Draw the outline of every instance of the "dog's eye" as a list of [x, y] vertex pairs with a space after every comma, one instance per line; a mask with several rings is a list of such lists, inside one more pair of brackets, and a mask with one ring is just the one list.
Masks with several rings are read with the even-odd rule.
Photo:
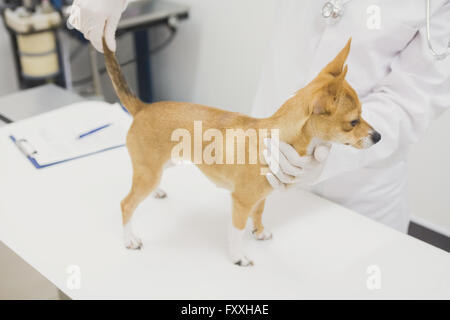
[[358, 125], [360, 121], [358, 120], [352, 120], [354, 121], [350, 121], [352, 122], [350, 123], [352, 127], [354, 127]]

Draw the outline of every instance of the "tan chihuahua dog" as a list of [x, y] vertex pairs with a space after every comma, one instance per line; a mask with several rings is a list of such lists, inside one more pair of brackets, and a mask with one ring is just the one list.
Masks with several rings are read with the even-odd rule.
[[[274, 115], [268, 118], [259, 119], [210, 107], [190, 103], [164, 102], [145, 104], [134, 95], [129, 88], [114, 55], [103, 42], [107, 69], [117, 94], [123, 104], [134, 118], [127, 139], [127, 146], [132, 162], [133, 174], [131, 191], [121, 203], [125, 244], [128, 249], [140, 249], [143, 243], [132, 232], [131, 222], [132, 216], [137, 207], [146, 197], [158, 188], [164, 168], [171, 162], [173, 150], [177, 145], [177, 141], [173, 141], [173, 134], [178, 128], [194, 135], [194, 122], [201, 121], [204, 130], [211, 129], [226, 136], [227, 130], [233, 129], [245, 132], [250, 129], [261, 132], [277, 129], [279, 133], [279, 139], [290, 144], [303, 156], [310, 155], [314, 141], [321, 141], [345, 144], [361, 149], [370, 147], [379, 141], [381, 137], [368, 123], [361, 118], [361, 104], [355, 91], [345, 80], [347, 69], [345, 62], [350, 50], [351, 38], [343, 50], [319, 74], [314, 80], [284, 103]], [[262, 135], [258, 133], [258, 140], [250, 139], [245, 151], [246, 160], [252, 156], [250, 150], [257, 150], [258, 160], [254, 164], [226, 162], [207, 163], [196, 163], [200, 170], [216, 184], [229, 190], [232, 195], [232, 231], [230, 237], [230, 251], [232, 262], [243, 267], [254, 264], [243, 252], [242, 239], [248, 218], [252, 219], [254, 228], [253, 235], [257, 240], [266, 240], [271, 238], [271, 233], [264, 229], [262, 218], [266, 197], [273, 191], [263, 172], [268, 167], [261, 156], [263, 149], [260, 145]], [[231, 150], [224, 147], [226, 153], [231, 153], [234, 160], [234, 146]], [[202, 142], [201, 151], [206, 152], [207, 145]], [[227, 145], [224, 140], [218, 144]], [[187, 153], [193, 155], [196, 151]]]

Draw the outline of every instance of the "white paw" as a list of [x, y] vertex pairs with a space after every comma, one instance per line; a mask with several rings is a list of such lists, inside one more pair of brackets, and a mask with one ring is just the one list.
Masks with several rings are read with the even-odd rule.
[[153, 197], [157, 199], [162, 199], [167, 197], [167, 193], [163, 190], [158, 188], [159, 189], [156, 189], [153, 193]]
[[132, 235], [128, 235], [124, 236], [124, 243], [126, 248], [132, 250], [139, 250], [143, 248], [143, 244], [140, 238], [137, 237], [131, 234]]
[[127, 249], [135, 250], [139, 250], [143, 248], [143, 244], [140, 238], [136, 237], [133, 233], [130, 224], [127, 224], [124, 228], [124, 244]]
[[236, 265], [245, 267], [249, 266], [253, 266], [253, 262], [249, 259], [246, 256], [243, 252], [243, 245], [242, 241], [245, 230], [246, 229], [240, 230], [232, 226], [230, 236], [230, 245], [229, 249], [230, 255], [232, 262]]
[[266, 229], [264, 229], [263, 232], [259, 233], [260, 234], [256, 233], [256, 230], [253, 231], [252, 234], [254, 238], [254, 239], [262, 241], [269, 240], [271, 240], [273, 238], [273, 234], [269, 231]]
[[253, 261], [252, 261], [242, 254], [238, 255], [232, 255], [231, 259], [232, 259], [233, 264], [238, 265], [236, 266], [247, 267], [252, 266], [254, 265]]

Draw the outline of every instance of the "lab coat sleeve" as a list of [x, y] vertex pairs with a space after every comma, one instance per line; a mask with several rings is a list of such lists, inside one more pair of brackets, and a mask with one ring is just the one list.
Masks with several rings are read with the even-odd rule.
[[[320, 182], [344, 172], [366, 167], [386, 167], [399, 161], [405, 160], [410, 146], [418, 141], [430, 125], [432, 121], [450, 107], [450, 56], [444, 60], [438, 61], [431, 54], [427, 42], [426, 25], [416, 33], [416, 34], [406, 47], [392, 61], [388, 75], [378, 83], [368, 95], [362, 98], [363, 118], [369, 122], [382, 135], [382, 139], [377, 145], [365, 150], [358, 150], [349, 147], [337, 145], [333, 146], [319, 181]], [[441, 52], [445, 50], [450, 40], [450, 3], [448, 3], [432, 16], [432, 43]]]

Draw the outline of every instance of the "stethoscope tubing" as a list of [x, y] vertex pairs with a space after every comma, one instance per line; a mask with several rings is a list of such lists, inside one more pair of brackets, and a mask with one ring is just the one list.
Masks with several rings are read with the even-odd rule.
[[435, 51], [431, 41], [431, 21], [430, 4], [431, 0], [427, 0], [426, 3], [426, 23], [427, 43], [429, 48], [433, 56], [438, 60], [443, 60], [449, 56], [450, 54], [450, 40], [448, 46], [448, 47], [446, 52], [440, 53], [439, 53]]

